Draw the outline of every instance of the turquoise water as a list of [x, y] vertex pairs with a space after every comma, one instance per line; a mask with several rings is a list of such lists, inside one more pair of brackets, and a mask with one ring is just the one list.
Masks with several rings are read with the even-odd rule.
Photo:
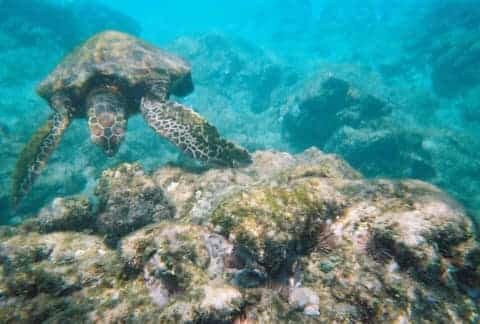
[[[0, 323], [59, 323], [70, 322], [141, 323], [183, 322], [194, 323], [378, 323], [382, 322], [478, 323], [480, 304], [480, 247], [478, 239], [480, 216], [480, 9], [477, 0], [195, 0], [0, 0]], [[49, 86], [37, 87], [66, 58], [61, 75], [66, 83], [80, 80], [89, 72], [102, 70], [102, 75], [88, 76], [85, 89], [48, 92]], [[135, 83], [135, 69], [156, 46], [171, 54], [161, 67], [142, 74], [157, 82]], [[124, 52], [118, 43], [144, 41]], [[182, 107], [190, 107], [217, 128], [219, 134], [202, 119]], [[86, 58], [106, 63], [100, 67], [82, 63]], [[349, 165], [309, 147], [337, 155]], [[171, 130], [164, 120], [184, 126]], [[243, 148], [256, 157], [248, 168], [249, 156]], [[162, 79], [167, 68], [172, 82]], [[131, 70], [117, 79], [118, 71]], [[193, 152], [195, 159], [178, 149]], [[208, 158], [200, 153], [207, 146]], [[106, 133], [116, 135], [106, 142]]]
[[[328, 152], [337, 153], [368, 177], [417, 178], [436, 184], [465, 205], [471, 218], [480, 217], [479, 129], [480, 123], [479, 33], [480, 11], [475, 1], [352, 1], [267, 0], [263, 1], [102, 1], [2, 0], [0, 4], [0, 151], [0, 216], [3, 223], [15, 223], [34, 214], [55, 197], [81, 193], [91, 194], [97, 177], [106, 168], [124, 161], [139, 161], [149, 170], [183, 158], [173, 146], [153, 133], [138, 114], [130, 118], [125, 140], [115, 157], [107, 158], [101, 150], [90, 142], [86, 119], [76, 120], [69, 128], [46, 168], [22, 204], [14, 210], [9, 206], [11, 177], [19, 153], [34, 131], [49, 116], [50, 108], [35, 92], [35, 87], [71, 49], [98, 31], [114, 29], [131, 33], [187, 59], [192, 64], [195, 92], [179, 100], [192, 107], [217, 127], [223, 136], [251, 150], [274, 149], [297, 152], [313, 145]], [[381, 102], [379, 110], [374, 101], [364, 102], [366, 112], [355, 117], [355, 107], [340, 102], [319, 102], [313, 90], [329, 85], [315, 83], [320, 75], [328, 75]]]

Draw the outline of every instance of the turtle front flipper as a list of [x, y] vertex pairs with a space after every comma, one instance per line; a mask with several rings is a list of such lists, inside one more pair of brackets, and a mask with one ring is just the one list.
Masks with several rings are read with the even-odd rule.
[[251, 162], [251, 158], [248, 152], [244, 149], [220, 137], [217, 129], [192, 110], [178, 103], [154, 99], [145, 96], [141, 103], [141, 111], [148, 124], [160, 135], [164, 137], [181, 149], [187, 154], [194, 158], [205, 162], [209, 164], [234, 167], [247, 164]]
[[28, 192], [38, 176], [44, 168], [50, 156], [58, 145], [65, 131], [68, 127], [70, 123], [70, 118], [68, 113], [62, 113], [56, 112], [49, 117], [45, 124], [37, 130], [23, 149], [17, 162], [14, 170], [11, 197], [13, 205], [16, 206], [20, 201]]

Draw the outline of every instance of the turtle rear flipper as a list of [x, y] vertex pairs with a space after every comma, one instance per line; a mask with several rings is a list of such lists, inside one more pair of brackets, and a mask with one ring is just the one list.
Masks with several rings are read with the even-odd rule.
[[178, 103], [153, 99], [146, 97], [141, 101], [141, 111], [148, 124], [160, 135], [164, 137], [181, 149], [190, 156], [210, 164], [225, 166], [236, 166], [250, 163], [251, 158], [248, 152], [242, 148], [220, 137], [217, 129], [192, 110]]
[[23, 197], [27, 194], [34, 182], [45, 166], [50, 156], [58, 145], [62, 136], [70, 123], [70, 118], [68, 114], [55, 112], [50, 117], [44, 125], [37, 130], [23, 149], [16, 164], [13, 176], [11, 198], [13, 206], [17, 205]]

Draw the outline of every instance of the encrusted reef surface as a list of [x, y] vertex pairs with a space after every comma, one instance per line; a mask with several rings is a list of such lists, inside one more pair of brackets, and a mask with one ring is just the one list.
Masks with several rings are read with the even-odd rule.
[[196, 173], [173, 166], [166, 166], [149, 175], [137, 164], [125, 164], [103, 173], [96, 190], [97, 203], [78, 197], [58, 198], [34, 218], [17, 227], [3, 227], [0, 232], [0, 323], [62, 322], [221, 323], [473, 323], [479, 321], [480, 265], [480, 249], [473, 224], [459, 205], [436, 187], [420, 181], [368, 180], [335, 155], [327, 155], [313, 148], [298, 155], [269, 151], [256, 152], [251, 165], [242, 169], [219, 169]]

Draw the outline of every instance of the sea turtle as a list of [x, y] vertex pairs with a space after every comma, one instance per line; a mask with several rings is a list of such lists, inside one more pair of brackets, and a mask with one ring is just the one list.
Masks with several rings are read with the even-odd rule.
[[206, 163], [233, 167], [250, 162], [250, 155], [246, 150], [221, 138], [217, 129], [192, 110], [180, 104], [169, 100], [169, 95], [184, 96], [193, 91], [190, 65], [185, 61], [133, 36], [114, 31], [105, 31], [92, 37], [66, 57], [37, 88], [37, 93], [47, 101], [54, 112], [45, 124], [37, 130], [21, 153], [13, 175], [12, 200], [15, 205], [28, 191], [48, 160], [73, 118], [87, 118], [92, 142], [102, 147], [107, 155], [113, 155], [117, 150], [124, 137], [127, 117], [140, 111], [147, 123], [160, 135], [164, 137], [191, 156]]

